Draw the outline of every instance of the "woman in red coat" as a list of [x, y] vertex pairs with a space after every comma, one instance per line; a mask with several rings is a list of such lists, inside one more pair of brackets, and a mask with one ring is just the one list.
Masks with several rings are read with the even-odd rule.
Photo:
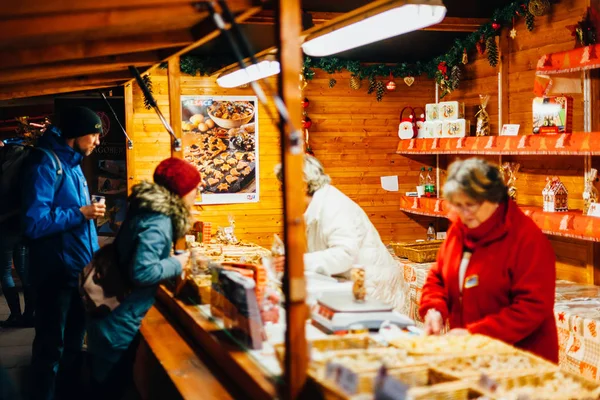
[[450, 334], [481, 334], [493, 337], [538, 355], [554, 363], [558, 363], [558, 344], [556, 324], [553, 311], [555, 294], [555, 255], [549, 241], [531, 219], [525, 215], [513, 201], [508, 199], [507, 189], [498, 168], [480, 159], [470, 159], [453, 163], [450, 167], [447, 181], [444, 186], [444, 195], [452, 207], [453, 223], [439, 252], [437, 263], [430, 271], [423, 289], [419, 312], [425, 323], [425, 329], [428, 334], [439, 334], [444, 326], [444, 321], [449, 320]]

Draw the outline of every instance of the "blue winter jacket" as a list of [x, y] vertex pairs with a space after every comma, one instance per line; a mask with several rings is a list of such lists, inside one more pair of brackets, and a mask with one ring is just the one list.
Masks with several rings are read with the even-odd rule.
[[[23, 225], [24, 233], [30, 244], [30, 271], [33, 284], [52, 284], [64, 287], [76, 287], [78, 283], [78, 276], [82, 269], [91, 261], [93, 254], [98, 248], [97, 234], [94, 222], [86, 220], [79, 208], [90, 204], [90, 195], [87, 183], [80, 165], [84, 157], [65, 143], [56, 127], [50, 127], [38, 141], [38, 146], [53, 150], [61, 161], [63, 173], [62, 177], [58, 177], [56, 168], [49, 156], [41, 151], [32, 152], [23, 177], [22, 193], [23, 213]], [[55, 187], [57, 178], [60, 183]]]
[[105, 317], [97, 318], [88, 318], [87, 328], [88, 336], [88, 351], [93, 357], [95, 379], [103, 380], [102, 369], [107, 373], [112, 363], [116, 362], [129, 346], [139, 330], [142, 320], [154, 303], [157, 289], [160, 281], [180, 275], [183, 267], [176, 258], [170, 256], [175, 238], [183, 236], [187, 227], [189, 213], [179, 197], [170, 193], [165, 189], [155, 184], [144, 182], [133, 187], [127, 218], [120, 229], [115, 242], [120, 267], [133, 286], [132, 291], [117, 308]]

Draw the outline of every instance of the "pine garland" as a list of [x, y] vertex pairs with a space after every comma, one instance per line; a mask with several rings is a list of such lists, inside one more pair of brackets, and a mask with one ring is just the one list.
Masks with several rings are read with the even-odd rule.
[[488, 53], [487, 57], [488, 57], [489, 64], [493, 67], [496, 67], [498, 63], [499, 56], [498, 55], [498, 49], [496, 43], [495, 37], [491, 37], [487, 39], [486, 45]]
[[525, 20], [526, 26], [528, 31], [533, 31], [535, 26], [535, 16], [528, 11], [527, 11], [525, 15]]
[[377, 81], [376, 84], [376, 99], [378, 102], [382, 101], [383, 97], [385, 93], [385, 86], [383, 82], [384, 81]]
[[459, 66], [453, 66], [451, 70], [449, 82], [451, 91], [458, 89], [462, 76], [462, 74]]
[[371, 94], [375, 91], [376, 87], [376, 81], [374, 76], [370, 76], [369, 79], [369, 85], [367, 93], [370, 94]]
[[[153, 94], [152, 86], [152, 82], [151, 78], [149, 74], [145, 75], [143, 75], [142, 78], [143, 81], [147, 87], [150, 94]], [[150, 101], [150, 99], [146, 97], [144, 92], [144, 107], [149, 111], [152, 107]]]

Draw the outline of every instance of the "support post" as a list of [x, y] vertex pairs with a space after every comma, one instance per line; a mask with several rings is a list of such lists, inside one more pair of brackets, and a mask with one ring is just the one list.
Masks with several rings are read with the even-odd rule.
[[[289, 400], [298, 398], [306, 383], [308, 360], [305, 326], [307, 317], [306, 294], [306, 284], [304, 274], [305, 232], [303, 215], [305, 210], [305, 184], [303, 178], [303, 153], [292, 138], [289, 124], [285, 124], [280, 120], [279, 126], [281, 142], [283, 177], [284, 233], [286, 253], [286, 263], [283, 289], [286, 303], [285, 366], [285, 381], [282, 397]], [[300, 34], [302, 29], [301, 20], [301, 0], [279, 0], [276, 4], [276, 30], [278, 37], [279, 58], [281, 65], [281, 73], [278, 77], [278, 91], [289, 111], [291, 123], [298, 128], [301, 123], [301, 91], [299, 87], [299, 75], [301, 71], [302, 61]]]
[[[125, 85], [124, 90], [125, 116], [125, 129], [132, 141], [133, 141], [135, 136], [134, 127], [134, 118], [133, 85], [136, 84], [132, 82]], [[136, 148], [130, 149], [127, 145], [125, 146], [126, 156], [127, 186], [128, 194], [131, 194], [132, 187], [135, 185], [135, 154]]]

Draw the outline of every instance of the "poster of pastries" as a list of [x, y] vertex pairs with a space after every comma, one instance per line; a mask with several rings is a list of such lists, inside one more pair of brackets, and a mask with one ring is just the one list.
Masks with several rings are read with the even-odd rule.
[[182, 96], [182, 122], [184, 158], [197, 167], [201, 174], [200, 194], [196, 202], [198, 204], [227, 204], [259, 202], [258, 125], [258, 105], [256, 96]]

